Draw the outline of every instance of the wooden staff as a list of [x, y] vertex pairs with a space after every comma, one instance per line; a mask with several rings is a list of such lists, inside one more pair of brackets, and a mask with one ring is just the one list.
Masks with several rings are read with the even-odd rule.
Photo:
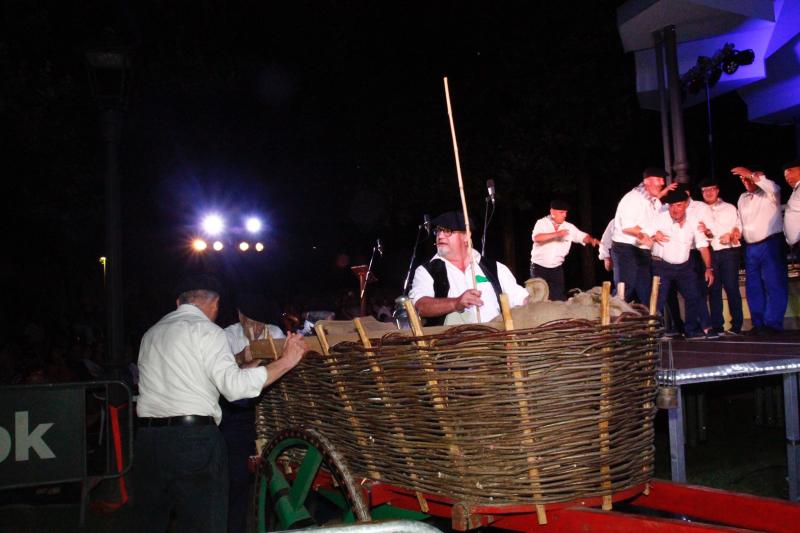
[[[611, 380], [611, 350], [607, 347], [603, 347], [603, 360], [601, 370], [601, 390], [599, 430], [600, 434], [601, 456], [605, 462], [610, 451], [609, 421], [611, 405], [609, 399]], [[609, 464], [603, 464], [601, 468], [602, 488], [609, 493], [602, 495], [602, 510], [612, 510], [612, 495], [610, 494], [612, 486], [611, 477], [611, 470]], [[611, 283], [607, 281], [602, 284], [600, 317], [601, 326], [610, 326], [610, 295]]]
[[[536, 459], [531, 448], [534, 446], [533, 434], [531, 428], [532, 422], [523, 380], [525, 376], [517, 357], [513, 352], [515, 342], [510, 342], [505, 346], [509, 350], [508, 363], [511, 368], [515, 383], [515, 389], [520, 398], [519, 403], [521, 421], [523, 429], [523, 439], [522, 444], [530, 448], [527, 457], [527, 461], [530, 465], [528, 475], [532, 483], [534, 498], [540, 500], [542, 499], [539, 471], [535, 465]], [[512, 331], [514, 327], [508, 295], [501, 292], [500, 303], [505, 331]], [[545, 506], [537, 502], [535, 506], [539, 525], [547, 525], [547, 520]]]
[[[449, 121], [454, 151], [458, 182], [468, 246], [468, 252], [472, 273], [473, 288], [477, 291], [476, 268], [475, 261], [472, 252], [471, 228], [469, 222], [468, 211], [466, 201], [457, 142], [455, 130], [447, 77], [443, 77]], [[481, 323], [480, 312], [480, 307], [476, 305], [476, 312], [477, 322]]]

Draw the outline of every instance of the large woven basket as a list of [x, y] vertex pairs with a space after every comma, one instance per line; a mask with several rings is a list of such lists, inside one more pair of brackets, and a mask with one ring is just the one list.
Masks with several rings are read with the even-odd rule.
[[373, 340], [371, 350], [356, 342], [342, 342], [330, 349], [330, 354], [309, 353], [297, 368], [265, 392], [257, 408], [257, 428], [260, 438], [270, 439], [280, 429], [299, 426], [314, 427], [332, 441], [355, 475], [414, 490], [484, 505], [548, 504], [611, 494], [645, 484], [652, 476], [657, 354], [654, 317], [626, 317], [606, 327], [586, 320], [561, 321], [533, 329], [502, 332], [483, 326], [462, 326], [438, 335], [415, 338], [392, 333]]

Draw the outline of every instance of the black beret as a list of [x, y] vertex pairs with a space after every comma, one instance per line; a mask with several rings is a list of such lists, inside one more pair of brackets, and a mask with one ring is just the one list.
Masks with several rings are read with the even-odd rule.
[[567, 202], [563, 200], [555, 199], [550, 202], [550, 208], [556, 210], [561, 210], [568, 211], [570, 207], [568, 203]]
[[790, 161], [783, 165], [782, 170], [785, 171], [792, 168], [799, 167], [800, 167], [800, 159], [796, 159], [791, 161]]
[[719, 184], [717, 180], [712, 178], [705, 178], [698, 183], [698, 188], [702, 190], [703, 188], [710, 187], [719, 187]]
[[[466, 231], [463, 213], [459, 211], [450, 211], [439, 215], [433, 219], [431, 223], [434, 228], [439, 227], [445, 228], [454, 231]], [[475, 225], [473, 220], [470, 216], [469, 221], [473, 233], [475, 229]]]
[[265, 323], [273, 323], [278, 321], [280, 314], [277, 304], [259, 295], [250, 293], [244, 293], [237, 295], [236, 306], [239, 312], [249, 318], [258, 322]]
[[182, 279], [176, 288], [176, 292], [177, 296], [191, 291], [204, 290], [216, 293], [218, 295], [222, 295], [223, 289], [221, 282], [214, 275], [203, 273], [197, 274], [189, 274]]
[[675, 203], [683, 201], [687, 201], [689, 198], [685, 190], [678, 188], [678, 189], [670, 191], [661, 199], [662, 202], [668, 204]]
[[643, 172], [643, 179], [650, 177], [658, 177], [665, 178], [667, 174], [665, 170], [659, 167], [646, 167]]

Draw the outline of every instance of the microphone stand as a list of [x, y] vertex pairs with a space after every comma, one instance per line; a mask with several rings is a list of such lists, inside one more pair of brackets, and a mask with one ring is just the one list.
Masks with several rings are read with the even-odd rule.
[[365, 296], [367, 284], [368, 284], [370, 279], [371, 274], [371, 270], [375, 257], [377, 251], [382, 255], [383, 252], [381, 243], [379, 238], [378, 241], [373, 248], [371, 257], [366, 273], [363, 285], [361, 288], [360, 299], [360, 304], [361, 316], [366, 316], [366, 301]]
[[489, 213], [489, 207], [491, 199], [491, 196], [486, 196], [485, 201], [484, 220], [482, 237], [482, 241], [481, 256], [485, 255], [486, 236], [488, 227], [490, 221], [493, 216], [494, 208], [494, 202], [491, 202], [492, 209], [491, 210], [491, 216]]
[[414, 246], [412, 251], [412, 255], [404, 282], [403, 286], [402, 295], [406, 295], [408, 287], [410, 281], [410, 277], [415, 260], [419, 242], [422, 231], [425, 225], [421, 223], [418, 227], [418, 231], [416, 237]]

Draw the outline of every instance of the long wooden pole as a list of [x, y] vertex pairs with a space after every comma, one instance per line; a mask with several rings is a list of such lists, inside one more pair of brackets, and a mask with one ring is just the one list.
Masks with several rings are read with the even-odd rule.
[[[470, 225], [461, 169], [457, 142], [447, 77], [443, 77], [448, 114], [455, 159], [460, 196], [461, 200], [467, 240], [472, 276], [473, 288], [477, 291], [476, 267], [474, 258], [472, 252], [472, 244], [471, 229]], [[476, 306], [476, 312], [477, 322], [481, 323], [480, 312], [480, 307]]]

